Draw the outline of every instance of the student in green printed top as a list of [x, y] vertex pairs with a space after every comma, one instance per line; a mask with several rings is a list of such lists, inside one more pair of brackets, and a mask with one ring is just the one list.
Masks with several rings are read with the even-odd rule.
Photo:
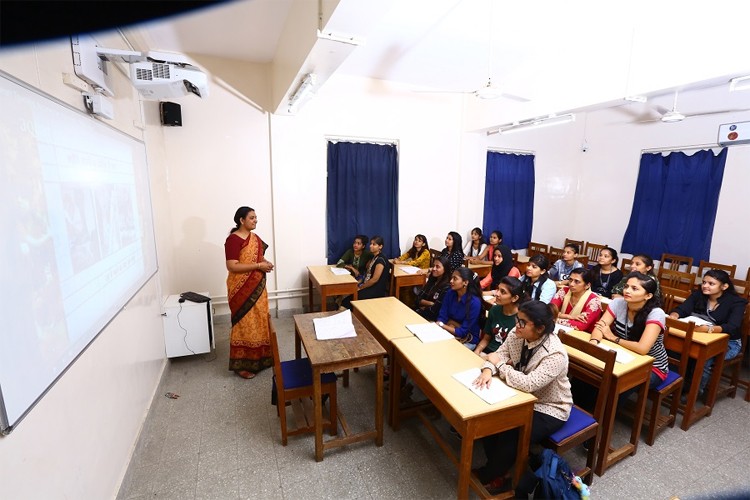
[[365, 249], [369, 241], [366, 235], [357, 235], [354, 239], [352, 248], [346, 251], [342, 257], [338, 261], [335, 266], [349, 270], [352, 275], [357, 278], [364, 274], [368, 262], [372, 256], [370, 252]]
[[509, 332], [515, 328], [515, 321], [519, 306], [528, 299], [523, 289], [523, 285], [518, 278], [506, 276], [501, 279], [495, 295], [495, 303], [490, 310], [484, 327], [482, 336], [474, 351], [478, 355], [483, 358], [498, 350], [507, 337]]

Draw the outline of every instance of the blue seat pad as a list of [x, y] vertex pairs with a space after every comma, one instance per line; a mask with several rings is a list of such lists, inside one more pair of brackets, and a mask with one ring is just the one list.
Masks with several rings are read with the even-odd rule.
[[569, 418], [562, 427], [551, 435], [550, 438], [553, 442], [558, 443], [588, 427], [596, 422], [594, 418], [573, 405]]
[[[302, 358], [282, 362], [281, 366], [285, 389], [293, 389], [308, 386], [312, 386], [312, 369], [308, 358]], [[335, 373], [325, 373], [320, 377], [323, 384], [335, 382], [336, 377]]]
[[670, 370], [667, 375], [666, 379], [659, 384], [659, 385], [655, 387], [655, 390], [659, 391], [666, 387], [668, 385], [680, 378], [680, 376], [678, 372]]

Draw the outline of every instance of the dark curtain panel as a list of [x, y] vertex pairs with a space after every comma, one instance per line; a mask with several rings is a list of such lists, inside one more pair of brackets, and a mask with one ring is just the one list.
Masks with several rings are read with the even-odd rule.
[[512, 249], [526, 248], [531, 240], [533, 221], [534, 193], [535, 185], [534, 156], [487, 151], [487, 157], [483, 220], [483, 231], [488, 237], [493, 230], [500, 230], [503, 234], [503, 242]]
[[399, 256], [398, 199], [398, 175], [397, 150], [395, 145], [386, 145], [340, 142], [336, 143], [328, 142], [327, 175], [327, 233], [328, 263], [335, 263], [344, 252], [351, 247], [353, 239], [357, 234], [365, 234], [370, 238], [378, 234], [384, 238], [384, 256], [390, 258]]
[[724, 147], [718, 155], [709, 150], [703, 150], [689, 156], [682, 152], [673, 152], [666, 156], [659, 153], [651, 153], [642, 155], [631, 216], [622, 244], [622, 251], [628, 253], [646, 253], [658, 260], [664, 252], [693, 257], [694, 261], [710, 259], [710, 248], [727, 153]]

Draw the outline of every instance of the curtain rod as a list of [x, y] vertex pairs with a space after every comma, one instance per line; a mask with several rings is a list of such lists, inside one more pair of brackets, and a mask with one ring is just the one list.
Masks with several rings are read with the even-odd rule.
[[326, 141], [333, 142], [344, 142], [367, 143], [377, 144], [394, 145], [398, 146], [398, 139], [377, 138], [357, 137], [326, 135], [325, 137]]
[[506, 148], [487, 148], [487, 150], [491, 152], [504, 153], [523, 154], [530, 155], [534, 155], [535, 153], [534, 151], [526, 150], [518, 150]]
[[683, 146], [668, 148], [646, 148], [641, 150], [642, 154], [643, 153], [670, 152], [688, 150], [693, 150], [710, 149], [718, 147], [723, 147], [716, 143], [712, 143], [708, 144], [704, 144]]

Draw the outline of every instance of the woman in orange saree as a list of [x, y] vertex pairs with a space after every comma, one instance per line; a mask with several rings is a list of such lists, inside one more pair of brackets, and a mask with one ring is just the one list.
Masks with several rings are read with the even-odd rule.
[[270, 343], [269, 323], [270, 319], [266, 285], [266, 273], [273, 271], [273, 264], [264, 258], [264, 254], [268, 245], [252, 232], [257, 224], [257, 216], [251, 207], [240, 207], [236, 212], [234, 219], [236, 225], [231, 231], [225, 242], [226, 267], [229, 273], [227, 279], [228, 300], [231, 313], [232, 326], [230, 336], [229, 370], [244, 378], [249, 379], [262, 370], [272, 366], [273, 361]]

